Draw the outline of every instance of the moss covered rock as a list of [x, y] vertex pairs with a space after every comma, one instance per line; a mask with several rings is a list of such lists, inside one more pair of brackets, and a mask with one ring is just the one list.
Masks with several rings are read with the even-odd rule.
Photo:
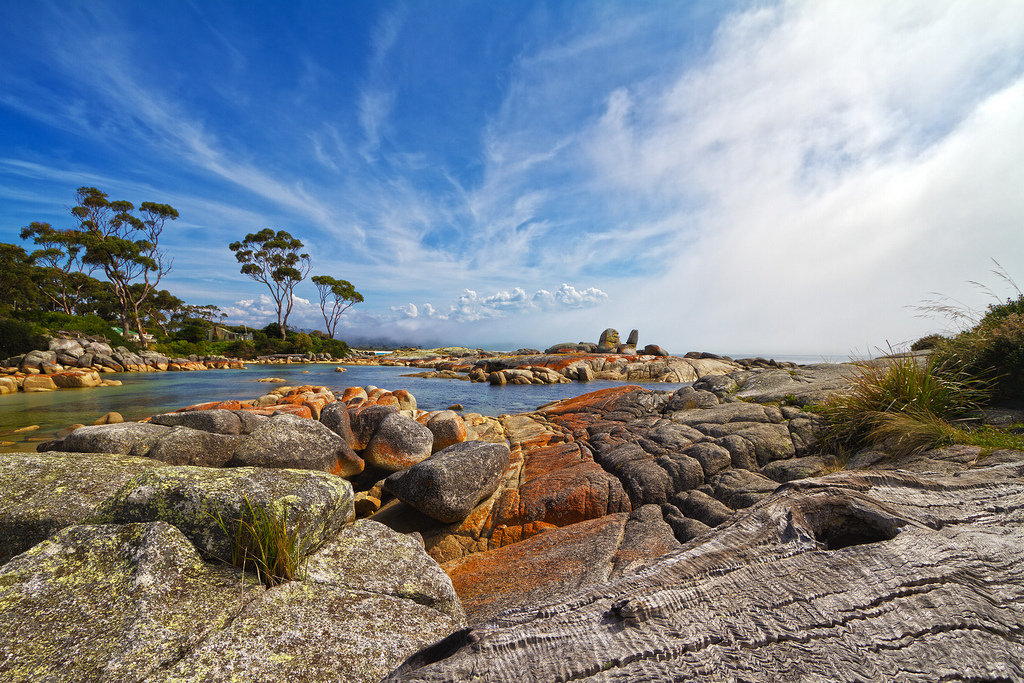
[[184, 466], [155, 469], [135, 476], [99, 507], [88, 523], [123, 523], [165, 521], [177, 527], [207, 556], [226, 560], [231, 558], [232, 543], [217, 519], [218, 514], [230, 531], [251, 505], [284, 514], [289, 530], [297, 530], [311, 547], [317, 547], [335, 536], [346, 522], [354, 518], [352, 486], [342, 478], [316, 471], [251, 468], [218, 469]]
[[80, 523], [95, 511], [97, 506], [116, 492], [123, 484], [142, 472], [164, 466], [162, 462], [121, 455], [48, 452], [0, 454], [0, 564], [46, 539], [61, 529]]

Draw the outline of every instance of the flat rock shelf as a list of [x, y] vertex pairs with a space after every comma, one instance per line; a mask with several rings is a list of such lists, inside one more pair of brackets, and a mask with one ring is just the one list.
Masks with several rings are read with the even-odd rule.
[[543, 606], [503, 612], [491, 621], [456, 633], [414, 656], [385, 681], [515, 681], [1001, 681], [1024, 681], [1024, 466], [1019, 463], [963, 472], [947, 478], [898, 472], [843, 472], [793, 483], [639, 573]]

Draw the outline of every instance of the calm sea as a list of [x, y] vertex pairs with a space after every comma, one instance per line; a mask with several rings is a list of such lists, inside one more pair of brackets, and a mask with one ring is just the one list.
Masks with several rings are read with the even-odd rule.
[[[461, 403], [467, 411], [493, 416], [531, 411], [546, 403], [621, 384], [617, 382], [599, 381], [551, 385], [499, 386], [465, 381], [401, 377], [415, 371], [409, 368], [352, 366], [343, 373], [334, 371], [334, 364], [253, 366], [243, 370], [215, 370], [196, 372], [124, 373], [103, 375], [123, 382], [122, 386], [58, 390], [54, 392], [0, 395], [0, 445], [0, 451], [32, 451], [38, 442], [51, 439], [56, 431], [74, 423], [89, 424], [110, 411], [118, 412], [127, 420], [135, 420], [199, 403], [229, 399], [253, 399], [282, 384], [257, 383], [259, 378], [275, 377], [285, 380], [284, 385], [295, 386], [307, 384], [328, 386], [338, 395], [346, 387], [372, 385], [391, 390], [406, 389], [415, 396], [419, 407], [426, 410], [443, 409]], [[807, 364], [825, 362], [842, 362], [849, 359], [830, 356], [780, 356], [775, 359]], [[672, 390], [685, 385], [679, 384], [651, 383], [648, 388]], [[15, 432], [34, 425], [39, 429]]]
[[[14, 442], [0, 447], [0, 451], [33, 451], [37, 442], [53, 438], [54, 432], [74, 423], [90, 424], [108, 412], [117, 411], [127, 420], [135, 420], [194, 404], [225, 399], [253, 399], [281, 385], [256, 382], [261, 378], [273, 377], [284, 379], [287, 386], [324, 385], [338, 394], [346, 387], [372, 385], [391, 390], [406, 389], [416, 397], [419, 408], [427, 410], [443, 409], [457, 403], [462, 404], [466, 411], [495, 416], [530, 411], [546, 403], [621, 384], [604, 381], [551, 385], [507, 386], [501, 387], [459, 380], [428, 379], [402, 376], [416, 370], [396, 367], [348, 367], [345, 373], [334, 372], [334, 365], [300, 365], [253, 366], [243, 370], [215, 370], [196, 372], [124, 373], [103, 375], [123, 382], [122, 386], [59, 390], [45, 393], [23, 393], [0, 395], [0, 442]], [[676, 384], [651, 384], [652, 388], [673, 389], [684, 385]], [[14, 431], [38, 425], [36, 430], [21, 432]]]

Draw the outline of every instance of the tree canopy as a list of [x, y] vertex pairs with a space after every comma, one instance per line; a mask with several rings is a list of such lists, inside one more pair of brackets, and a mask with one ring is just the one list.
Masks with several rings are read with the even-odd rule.
[[171, 270], [172, 262], [159, 247], [159, 239], [167, 221], [178, 219], [178, 212], [170, 205], [143, 202], [137, 211], [132, 203], [124, 200], [110, 201], [107, 194], [93, 187], [80, 187], [76, 193], [77, 204], [70, 211], [77, 224], [76, 228], [54, 229], [50, 224], [34, 222], [22, 230], [21, 239], [31, 238], [43, 248], [32, 255], [47, 266], [43, 292], [67, 313], [71, 313], [85, 288], [94, 286], [95, 281], [88, 274], [101, 269], [117, 300], [123, 330], [138, 329], [142, 346], [146, 346], [142, 305], [164, 276]]
[[283, 230], [275, 232], [268, 227], [256, 233], [247, 234], [243, 241], [230, 244], [229, 248], [234, 252], [238, 262], [242, 264], [240, 272], [267, 286], [276, 305], [278, 322], [281, 329], [281, 337], [285, 338], [288, 318], [293, 308], [295, 286], [305, 278], [311, 267], [310, 255], [299, 251], [304, 247], [302, 242]]
[[353, 305], [365, 300], [349, 281], [336, 279], [330, 276], [322, 275], [312, 276], [311, 281], [317, 286], [320, 299], [320, 305], [329, 337], [334, 338], [337, 325], [342, 314]]

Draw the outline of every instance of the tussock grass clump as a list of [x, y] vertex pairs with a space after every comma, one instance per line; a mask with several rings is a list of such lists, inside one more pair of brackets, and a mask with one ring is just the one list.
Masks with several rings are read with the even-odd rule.
[[986, 395], [982, 384], [947, 365], [919, 361], [912, 356], [897, 356], [887, 364], [862, 366], [848, 391], [834, 396], [822, 406], [821, 413], [831, 421], [824, 438], [824, 445], [842, 453], [869, 446], [884, 445], [885, 450], [897, 456], [913, 454], [950, 441], [955, 429], [948, 422], [976, 408]]
[[299, 531], [301, 524], [289, 529], [287, 511], [279, 512], [270, 506], [254, 505], [246, 496], [240, 518], [226, 522], [219, 512], [214, 515], [219, 526], [232, 541], [232, 555], [230, 563], [244, 570], [254, 569], [260, 581], [269, 588], [301, 577], [301, 573], [309, 556], [315, 551], [310, 541]]

